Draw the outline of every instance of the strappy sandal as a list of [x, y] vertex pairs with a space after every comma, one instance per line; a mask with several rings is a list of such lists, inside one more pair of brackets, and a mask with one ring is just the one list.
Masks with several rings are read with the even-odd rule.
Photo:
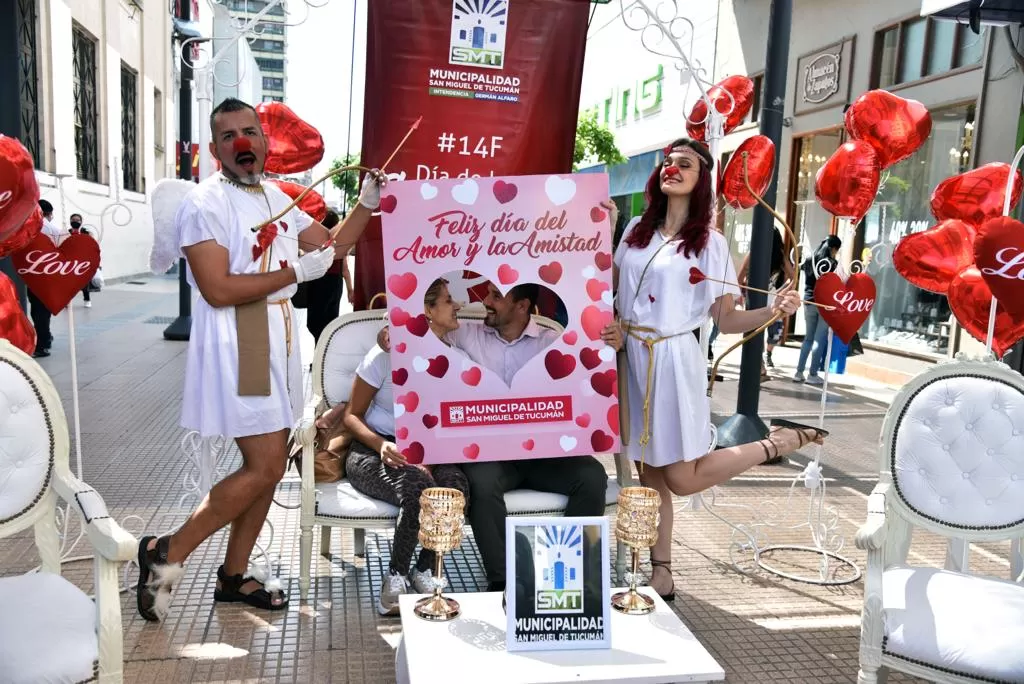
[[[768, 437], [757, 442], [765, 451], [765, 459], [761, 464], [766, 465], [774, 465], [786, 462], [786, 456], [779, 453], [779, 446], [771, 437], [779, 431], [785, 429], [789, 429], [797, 432], [799, 439], [798, 449], [830, 435], [829, 431], [812, 426], [783, 419], [771, 419], [769, 428], [777, 428], [770, 431]], [[807, 437], [807, 431], [813, 432], [813, 436]]]
[[[140, 542], [138, 553], [139, 577], [136, 590], [138, 612], [146, 621], [155, 622], [162, 621], [168, 613], [173, 585], [177, 583], [185, 573], [181, 563], [169, 563], [167, 559], [170, 537], [165, 536], [158, 539], [153, 536], [145, 536]], [[156, 546], [151, 551], [147, 546], [156, 538]]]
[[653, 578], [653, 572], [654, 568], [660, 567], [664, 568], [668, 572], [673, 583], [672, 588], [667, 594], [661, 594], [659, 591], [659, 595], [665, 602], [670, 602], [675, 600], [675, 592], [674, 579], [671, 575], [671, 561], [656, 560], [652, 558], [650, 562], [652, 566], [652, 580]]
[[[214, 601], [229, 603], [242, 602], [254, 607], [270, 611], [279, 611], [288, 608], [289, 599], [280, 586], [280, 581], [276, 579], [269, 580], [265, 583], [253, 577], [241, 574], [227, 575], [223, 565], [218, 568], [217, 577], [221, 584], [220, 588], [215, 590]], [[240, 588], [249, 581], [257, 583], [260, 587], [248, 593], [243, 593]], [[279, 603], [274, 602], [275, 598], [281, 598]]]

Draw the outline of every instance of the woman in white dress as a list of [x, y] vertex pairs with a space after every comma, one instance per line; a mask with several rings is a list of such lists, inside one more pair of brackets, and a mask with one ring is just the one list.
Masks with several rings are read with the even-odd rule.
[[[649, 205], [643, 215], [628, 225], [614, 257], [618, 312], [624, 329], [628, 363], [627, 382], [630, 439], [625, 452], [638, 462], [641, 483], [661, 493], [659, 539], [651, 549], [652, 585], [666, 599], [675, 597], [669, 562], [673, 519], [672, 495], [690, 495], [726, 481], [756, 465], [780, 461], [783, 456], [811, 442], [822, 442], [826, 432], [786, 421], [774, 421], [766, 440], [709, 452], [710, 416], [705, 361], [694, 333], [711, 314], [722, 333], [731, 334], [757, 329], [779, 310], [791, 315], [801, 303], [789, 284], [780, 291], [772, 306], [746, 311], [734, 306], [739, 292], [727, 240], [712, 227], [714, 200], [711, 188], [712, 157], [703, 144], [685, 137], [666, 147], [664, 164], [653, 172], [647, 186]], [[691, 285], [690, 272], [693, 267], [733, 285], [722, 285], [705, 281]], [[616, 218], [613, 204], [607, 203], [613, 227]]]

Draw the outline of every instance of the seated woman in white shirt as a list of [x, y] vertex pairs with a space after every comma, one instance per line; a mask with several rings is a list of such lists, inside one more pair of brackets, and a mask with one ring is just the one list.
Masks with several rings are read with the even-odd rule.
[[[357, 369], [349, 402], [343, 420], [353, 439], [346, 463], [346, 474], [353, 487], [368, 496], [391, 503], [401, 509], [392, 547], [391, 562], [379, 593], [378, 611], [382, 616], [397, 613], [399, 596], [408, 592], [410, 580], [417, 593], [431, 593], [435, 553], [423, 548], [410, 574], [409, 567], [417, 542], [421, 492], [428, 487], [446, 487], [458, 489], [468, 498], [469, 490], [468, 482], [460, 467], [452, 464], [430, 466], [410, 465], [395, 444], [395, 425], [390, 355], [376, 345], [367, 354]], [[460, 325], [456, 315], [460, 307], [451, 297], [445, 279], [438, 279], [427, 289], [424, 306], [431, 330], [442, 340]]]

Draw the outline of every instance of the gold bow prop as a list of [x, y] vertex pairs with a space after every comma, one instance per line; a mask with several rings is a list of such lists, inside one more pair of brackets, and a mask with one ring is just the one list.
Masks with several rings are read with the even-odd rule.
[[[760, 205], [766, 209], [783, 228], [794, 249], [795, 263], [799, 265], [799, 247], [795, 235], [783, 217], [772, 207], [753, 189], [749, 181], [748, 162], [749, 152], [742, 152], [743, 168], [743, 178], [747, 191], [757, 200]], [[707, 390], [707, 396], [711, 398], [719, 365], [726, 356], [765, 330], [784, 316], [783, 312], [779, 311], [766, 322], [729, 347], [723, 354], [719, 355], [712, 367]], [[791, 283], [787, 280], [783, 285], [783, 289]]]

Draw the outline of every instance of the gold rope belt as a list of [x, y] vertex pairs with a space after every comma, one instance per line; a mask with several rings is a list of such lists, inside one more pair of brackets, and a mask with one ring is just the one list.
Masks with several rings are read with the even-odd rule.
[[650, 440], [651, 433], [650, 406], [653, 384], [655, 360], [654, 353], [654, 346], [659, 343], [680, 336], [694, 332], [689, 330], [669, 335], [661, 335], [657, 329], [624, 321], [626, 335], [641, 342], [647, 350], [648, 360], [648, 365], [646, 377], [646, 385], [643, 406], [643, 426], [639, 441], [641, 448], [641, 472], [644, 466], [646, 447]]
[[268, 306], [273, 305], [277, 305], [281, 306], [283, 316], [285, 320], [286, 336], [286, 347], [287, 355], [290, 356], [292, 351], [292, 317], [290, 311], [290, 299], [282, 299], [274, 301], [268, 301]]

